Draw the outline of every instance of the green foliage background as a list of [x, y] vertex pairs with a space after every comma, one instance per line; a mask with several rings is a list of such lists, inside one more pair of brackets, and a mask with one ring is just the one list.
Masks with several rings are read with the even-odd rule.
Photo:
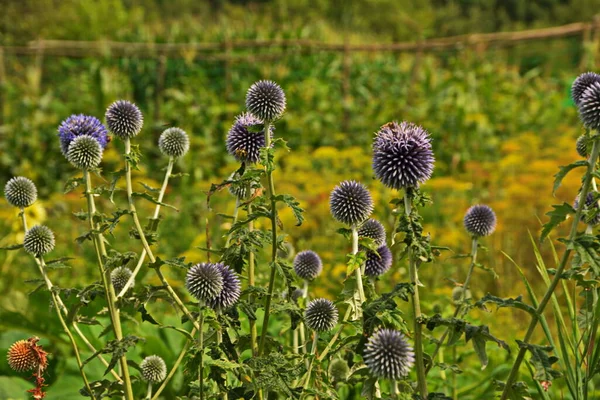
[[[394, 194], [372, 180], [370, 165], [370, 139], [379, 126], [391, 120], [408, 120], [424, 126], [433, 136], [437, 161], [434, 177], [424, 188], [435, 201], [423, 217], [436, 245], [450, 246], [456, 253], [467, 253], [470, 240], [462, 230], [461, 218], [469, 205], [480, 202], [492, 205], [499, 217], [499, 232], [485, 241], [488, 251], [482, 261], [499, 275], [478, 271], [472, 287], [476, 299], [488, 292], [501, 297], [516, 296], [524, 291], [516, 271], [501, 249], [523, 267], [535, 263], [528, 232], [537, 232], [552, 202], [552, 176], [559, 166], [575, 160], [574, 141], [581, 131], [568, 91], [573, 78], [583, 69], [595, 69], [598, 44], [577, 37], [514, 45], [507, 49], [460, 49], [434, 54], [355, 53], [351, 56], [349, 97], [342, 97], [343, 58], [337, 52], [256, 50], [252, 61], [234, 61], [228, 86], [225, 81], [225, 62], [205, 60], [197, 53], [167, 60], [163, 93], [157, 93], [158, 58], [112, 57], [69, 58], [4, 55], [1, 85], [0, 183], [17, 174], [31, 177], [39, 188], [41, 201], [29, 211], [31, 223], [43, 221], [58, 233], [56, 256], [75, 256], [70, 269], [53, 272], [53, 279], [61, 286], [81, 285], [93, 279], [95, 269], [89, 266], [90, 246], [78, 246], [72, 240], [86, 229], [71, 214], [84, 207], [78, 193], [62, 194], [64, 182], [75, 173], [60, 153], [55, 131], [61, 120], [77, 112], [102, 117], [107, 104], [121, 97], [135, 101], [145, 113], [145, 129], [138, 142], [145, 156], [137, 179], [157, 187], [167, 161], [160, 157], [155, 143], [165, 126], [179, 126], [192, 135], [191, 151], [175, 168], [188, 174], [173, 183], [166, 200], [182, 211], [165, 211], [159, 256], [186, 256], [188, 261], [205, 261], [206, 231], [213, 243], [219, 243], [229, 222], [217, 213], [232, 213], [233, 201], [226, 193], [218, 193], [207, 206], [205, 191], [237, 169], [223, 142], [235, 115], [243, 111], [245, 92], [253, 81], [265, 78], [276, 80], [288, 94], [288, 111], [276, 131], [289, 142], [292, 152], [280, 156], [275, 178], [281, 193], [290, 193], [300, 199], [308, 220], [297, 229], [288, 210], [281, 210], [285, 230], [297, 251], [310, 248], [322, 255], [326, 269], [314, 286], [315, 295], [332, 297], [341, 290], [347, 243], [334, 232], [340, 227], [330, 218], [327, 199], [332, 186], [345, 179], [360, 179], [371, 188], [378, 206], [375, 215], [392, 228], [389, 200]], [[228, 39], [309, 39], [335, 43], [381, 43], [481, 32], [541, 27], [591, 20], [600, 3], [596, 0], [360, 1], [255, 1], [29, 0], [20, 2], [0, 0], [0, 45], [24, 46], [33, 39], [110, 40], [138, 42], [218, 42]], [[54, 355], [50, 383], [63, 382], [51, 387], [49, 398], [74, 398], [79, 384], [68, 346], [50, 312], [45, 293], [26, 294], [37, 286], [26, 281], [38, 278], [32, 262], [24, 253], [0, 253], [0, 351], [22, 336], [37, 334]], [[450, 307], [451, 279], [462, 280], [466, 266], [449, 255], [422, 272], [427, 315]], [[151, 330], [141, 323], [137, 328], [150, 338], [136, 357], [159, 352], [169, 365], [182, 338], [175, 333]], [[476, 359], [470, 350], [464, 352], [461, 399], [480, 398], [490, 392], [491, 382], [482, 385]], [[503, 310], [479, 316], [482, 323], [507, 327], [498, 332], [509, 344], [518, 333], [522, 315]], [[0, 204], [0, 244], [7, 245], [23, 240], [16, 212]], [[0, 399], [22, 392], [23, 381], [0, 363]], [[112, 143], [102, 168], [109, 172], [120, 168], [120, 143]], [[570, 203], [577, 192], [577, 178], [567, 179], [556, 197]], [[389, 287], [407, 275], [403, 262], [398, 262], [380, 288]], [[489, 379], [504, 371], [503, 354], [499, 349], [490, 362]], [[122, 243], [128, 235], [128, 225], [118, 229], [114, 243]], [[259, 259], [259, 281], [266, 278], [266, 257]], [[172, 281], [182, 286], [181, 271], [172, 271]], [[99, 206], [105, 213], [115, 207], [106, 201]], [[529, 277], [536, 283], [536, 273], [531, 269]], [[148, 216], [151, 203], [141, 209]]]

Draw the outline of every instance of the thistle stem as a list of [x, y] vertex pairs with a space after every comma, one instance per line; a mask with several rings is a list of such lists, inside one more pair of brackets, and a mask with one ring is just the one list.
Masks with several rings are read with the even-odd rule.
[[[249, 319], [250, 330], [251, 338], [251, 347], [252, 355], [255, 356], [257, 355], [258, 349], [257, 339], [258, 335], [256, 324], [256, 320], [252, 319]], [[248, 258], [248, 286], [255, 286], [255, 257], [254, 253], [251, 249]], [[254, 229], [254, 222], [253, 220], [248, 223], [248, 229], [249, 235]], [[254, 295], [251, 294], [248, 300], [251, 306], [255, 302]], [[247, 212], [249, 216], [252, 212], [252, 204], [248, 203], [247, 208]]]
[[[238, 218], [240, 203], [240, 199], [236, 196], [235, 206], [233, 215], [232, 224], [232, 225], [236, 223]], [[232, 236], [233, 233], [230, 233], [227, 237], [225, 247], [229, 247]]]
[[[362, 272], [363, 266], [361, 266], [357, 268], [356, 267], [355, 272], [357, 284], [357, 290], [360, 303], [357, 307], [357, 315], [362, 315], [362, 305], [365, 301], [365, 296], [362, 279]], [[356, 225], [352, 225], [351, 229], [352, 231], [352, 255], [356, 255], [358, 252], [358, 231]]]
[[[414, 322], [415, 362], [415, 366], [417, 374], [417, 381], [418, 391], [422, 398], [427, 398], [427, 386], [424, 361], [422, 335], [422, 328], [420, 323], [421, 313], [419, 295], [417, 266], [413, 256], [413, 251], [410, 245], [407, 250], [407, 255], [409, 262], [409, 271], [410, 281], [414, 286], [414, 292], [412, 295], [412, 307]], [[408, 189], [406, 190], [404, 198], [405, 212], [407, 218], [411, 220], [412, 208], [412, 199]]]
[[[585, 203], [585, 200], [590, 189], [593, 174], [600, 149], [600, 137], [594, 138], [592, 150], [588, 161], [588, 165], [582, 188], [579, 197], [578, 207], [571, 228], [567, 243], [571, 243], [574, 239], [577, 233], [577, 229]], [[531, 337], [544, 310], [561, 278], [572, 250], [567, 247], [551, 282], [537, 308], [529, 325], [523, 340], [525, 344], [529, 343]], [[518, 353], [505, 385], [501, 400], [508, 399], [512, 391], [512, 386], [517, 377], [520, 366], [525, 356], [527, 349], [523, 345]]]
[[391, 393], [394, 399], [399, 399], [399, 391], [397, 382], [394, 378], [391, 382]]
[[203, 322], [204, 318], [203, 313], [203, 309], [204, 308], [200, 307], [199, 312], [199, 325], [198, 334], [200, 354], [199, 371], [199, 384], [200, 400], [204, 400], [203, 376], [203, 354], [204, 350], [203, 341], [204, 340], [203, 335]]
[[318, 331], [313, 331], [314, 335], [311, 352], [310, 354], [313, 356], [310, 362], [307, 373], [307, 377], [305, 383], [304, 382], [304, 387], [308, 387], [308, 386], [310, 382], [311, 374], [314, 362], [318, 341]]
[[[83, 172], [85, 184], [85, 195], [87, 199], [88, 211], [88, 218], [95, 248], [97, 261], [107, 301], [107, 306], [110, 316], [113, 330], [115, 337], [118, 341], [122, 340], [123, 336], [118, 307], [116, 305], [116, 300], [114, 290], [110, 278], [110, 272], [105, 268], [103, 258], [107, 256], [103, 235], [97, 231], [97, 226], [93, 219], [96, 212], [96, 208], [93, 196], [90, 174], [88, 170], [84, 168]], [[124, 382], [126, 398], [129, 400], [133, 400], [133, 393], [126, 356], [125, 354], [120, 358], [120, 362], [122, 377]]]
[[343, 323], [347, 321], [351, 314], [352, 307], [349, 305], [347, 308], [346, 312], [339, 327], [332, 338], [329, 342], [326, 347], [321, 353], [318, 358], [318, 361], [322, 361], [329, 352], [334, 344], [341, 333], [343, 329]]
[[[217, 336], [216, 337], [216, 342], [217, 346], [220, 346], [222, 344], [223, 338], [223, 327], [220, 325], [216, 332]], [[225, 391], [221, 393], [221, 398], [224, 400], [228, 400], [228, 395], [227, 391]]]
[[148, 382], [147, 392], [146, 399], [149, 400], [152, 398], [152, 382]]
[[[478, 242], [478, 237], [473, 237], [472, 240], [471, 261], [469, 267], [468, 272], [463, 285], [463, 291], [459, 300], [459, 303], [453, 315], [453, 318], [462, 317], [462, 315], [464, 304], [464, 300], [466, 299], [466, 295], [477, 258]], [[437, 355], [446, 338], [450, 331], [449, 326], [444, 332], [437, 343], [435, 348], [431, 356], [432, 361], [427, 367], [425, 371], [426, 376], [433, 366], [433, 361]]]
[[[270, 271], [270, 275], [267, 295], [265, 301], [265, 308], [263, 321], [260, 341], [258, 351], [258, 357], [262, 354], [264, 350], [267, 333], [270, 314], [270, 308], [274, 291], [275, 277], [276, 270], [275, 265], [277, 257], [277, 214], [274, 182], [271, 169], [267, 164], [265, 167], [267, 177], [268, 189], [268, 193], [270, 200], [270, 213], [272, 237], [272, 253]], [[266, 120], [264, 125], [265, 147], [268, 150], [271, 146], [271, 139], [270, 130], [271, 122]]]

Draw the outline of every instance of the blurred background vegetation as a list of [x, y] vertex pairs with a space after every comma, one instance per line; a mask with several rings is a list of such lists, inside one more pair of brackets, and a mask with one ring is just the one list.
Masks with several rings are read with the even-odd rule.
[[[433, 136], [437, 161], [433, 179], [422, 188], [433, 197], [434, 205], [422, 211], [434, 244], [451, 248], [454, 253], [444, 253], [436, 263], [422, 267], [426, 314], [449, 309], [452, 280], [463, 281], [466, 261], [452, 257], [468, 251], [469, 239], [462, 229], [462, 215], [471, 204], [486, 203], [494, 208], [500, 221], [497, 233], [483, 241], [488, 250], [481, 261], [498, 275], [478, 270], [472, 286], [476, 299], [489, 292], [506, 298], [524, 293], [515, 267], [501, 252], [505, 252], [526, 269], [529, 279], [537, 280], [529, 231], [535, 238], [551, 204], [572, 201], [578, 189], [578, 177], [569, 177], [553, 199], [552, 178], [558, 167], [576, 160], [575, 139], [583, 132], [568, 93], [572, 81], [580, 72], [597, 67], [600, 30], [583, 31], [577, 35], [499, 46], [463, 43], [438, 52], [340, 52], [293, 46], [230, 49], [227, 44], [237, 41], [306, 40], [332, 44], [363, 45], [392, 43], [467, 34], [541, 28], [579, 22], [591, 23], [600, 7], [600, 0], [354, 0], [350, 2], [298, 0], [208, 0], [0, 0], [0, 131], [0, 184], [17, 174], [29, 177], [39, 186], [40, 200], [28, 211], [30, 224], [44, 222], [57, 232], [57, 256], [72, 256], [71, 269], [53, 272], [53, 280], [61, 287], [80, 286], [94, 279], [90, 248], [73, 242], [87, 228], [71, 214], [85, 207], [78, 191], [63, 195], [64, 182], [77, 173], [61, 156], [56, 135], [59, 123], [74, 112], [103, 117], [106, 106], [118, 98], [135, 101], [145, 114], [145, 131], [136, 140], [145, 155], [137, 180], [156, 187], [166, 163], [157, 150], [157, 138], [166, 126], [180, 126], [192, 136], [191, 152], [176, 165], [176, 171], [189, 174], [173, 181], [166, 200], [181, 211], [164, 210], [159, 255], [164, 258], [186, 256], [188, 261], [206, 261], [206, 253], [196, 248], [207, 246], [207, 231], [213, 246], [221, 244], [229, 220], [217, 214], [232, 214], [234, 202], [226, 191], [216, 194], [208, 207], [206, 191], [238, 168], [225, 149], [225, 137], [234, 117], [244, 110], [245, 91], [257, 79], [274, 79], [286, 90], [289, 109], [275, 132], [289, 142], [292, 151], [278, 156], [277, 191], [297, 196], [306, 211], [306, 223], [296, 228], [290, 211], [281, 210], [286, 233], [297, 251], [309, 248], [319, 252], [325, 264], [324, 274], [313, 283], [314, 295], [335, 298], [341, 289], [348, 243], [334, 232], [340, 227], [329, 215], [328, 194], [340, 180], [359, 179], [371, 189], [377, 204], [375, 216], [392, 229], [390, 200], [397, 195], [373, 180], [370, 165], [370, 142], [378, 127], [391, 120], [408, 120], [424, 126]], [[44, 293], [26, 294], [38, 285], [26, 281], [38, 278], [31, 259], [17, 251], [0, 253], [0, 350], [25, 334], [41, 336], [53, 353], [69, 352], [59, 326], [50, 315]], [[107, 45], [95, 54], [47, 51], [32, 41], [59, 40], [170, 43], [220, 43], [214, 52], [186, 51], [170, 57], [152, 51], [142, 54], [110, 51]], [[511, 344], [527, 316], [505, 311], [479, 314], [480, 322], [503, 327], [496, 332]], [[8, 245], [23, 240], [16, 210], [0, 203], [0, 245]], [[169, 364], [180, 336], [147, 331], [150, 338], [139, 354], [161, 353]], [[461, 398], [480, 398], [490, 385], [481, 385], [476, 358], [467, 352], [464, 358], [474, 361], [461, 377], [465, 383]], [[105, 154], [104, 172], [121, 169], [121, 144], [114, 140]], [[52, 380], [78, 379], [68, 361], [55, 357]], [[397, 261], [390, 276], [379, 284], [381, 291], [406, 278], [403, 261]], [[24, 384], [2, 363], [0, 375], [0, 399], [4, 388]], [[490, 378], [503, 370], [500, 350], [490, 365]], [[49, 398], [71, 398], [78, 384], [69, 390], [51, 390]], [[128, 237], [128, 222], [115, 232], [115, 248]], [[112, 212], [117, 207], [106, 200], [99, 204], [104, 213]], [[181, 271], [172, 271], [172, 280], [181, 288]], [[116, 195], [117, 204], [125, 206], [124, 195]], [[552, 266], [549, 247], [541, 247]], [[139, 204], [148, 216], [151, 204]]]

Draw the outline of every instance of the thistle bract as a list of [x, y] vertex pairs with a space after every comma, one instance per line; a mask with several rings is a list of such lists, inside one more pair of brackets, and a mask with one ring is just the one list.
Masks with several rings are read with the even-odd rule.
[[580, 135], [576, 142], [576, 150], [579, 155], [584, 158], [588, 158], [591, 152], [590, 139], [589, 137], [585, 135]]
[[496, 215], [490, 207], [485, 205], [476, 205], [469, 208], [465, 214], [463, 221], [465, 228], [470, 235], [477, 237], [481, 237], [490, 235], [496, 230]]
[[585, 90], [593, 83], [600, 82], [600, 75], [593, 72], [587, 72], [578, 76], [574, 81], [571, 88], [571, 95], [572, 99], [576, 105], [579, 105], [582, 96]]
[[389, 248], [385, 245], [378, 247], [377, 252], [371, 251], [367, 251], [367, 258], [365, 262], [365, 275], [374, 277], [381, 275], [389, 270], [392, 264], [392, 254]]
[[15, 207], [24, 208], [31, 206], [37, 199], [37, 189], [34, 183], [30, 179], [23, 177], [12, 177], [6, 184], [4, 188], [4, 193], [8, 203]]
[[8, 363], [11, 369], [18, 372], [25, 372], [37, 368], [39, 361], [29, 341], [25, 340], [19, 340], [11, 345], [8, 351], [7, 358]]
[[364, 237], [372, 239], [378, 247], [385, 244], [386, 234], [384, 226], [380, 222], [376, 220], [371, 218], [364, 222], [358, 229], [358, 234], [360, 237]]
[[53, 250], [55, 245], [55, 238], [51, 229], [43, 225], [36, 225], [30, 229], [25, 233], [23, 245], [25, 250], [29, 253], [37, 257], [44, 255]]
[[[265, 148], [264, 126], [259, 128], [264, 122], [253, 115], [249, 113], [244, 113], [236, 117], [234, 123], [227, 134], [226, 145], [228, 153], [234, 157], [239, 162], [257, 163], [260, 159], [260, 149]], [[270, 132], [271, 137], [273, 132], [273, 128], [271, 125]]]
[[338, 310], [331, 301], [323, 298], [318, 298], [309, 303], [305, 311], [305, 321], [307, 327], [318, 332], [328, 331], [334, 328], [338, 320]]
[[188, 134], [183, 130], [176, 127], [172, 127], [163, 131], [159, 138], [158, 145], [161, 153], [169, 157], [178, 158], [182, 157], [188, 152], [190, 144]]
[[201, 302], [209, 302], [215, 299], [220, 293], [223, 288], [223, 278], [219, 267], [217, 264], [207, 263], [201, 263], [193, 266], [189, 269], [186, 278], [186, 287], [191, 295]]
[[376, 176], [385, 186], [395, 189], [414, 187], [425, 182], [431, 177], [435, 162], [431, 144], [431, 139], [427, 131], [418, 125], [406, 122], [399, 123], [393, 121], [383, 126], [376, 135], [373, 145], [373, 157], [372, 166]]
[[90, 136], [77, 136], [71, 143], [67, 152], [66, 158], [73, 166], [79, 169], [87, 169], [96, 168], [102, 160], [103, 149], [95, 139]]
[[309, 250], [304, 250], [306, 251], [299, 252], [294, 259], [293, 266], [296, 273], [300, 278], [307, 280], [312, 280], [320, 274], [322, 270], [322, 262], [318, 254], [313, 251]]
[[586, 88], [580, 98], [578, 105], [578, 109], [581, 120], [586, 128], [596, 130], [600, 129], [600, 82], [593, 82]]
[[364, 353], [364, 359], [365, 363], [375, 377], [391, 379], [398, 379], [407, 375], [415, 360], [413, 349], [406, 340], [403, 334], [397, 331], [389, 329], [381, 329], [373, 334], [368, 341]]
[[133, 275], [132, 271], [126, 267], [119, 267], [114, 269], [111, 273], [111, 281], [115, 291], [118, 294], [125, 286], [129, 279]]
[[127, 139], [136, 136], [141, 130], [143, 126], [143, 116], [137, 105], [125, 100], [118, 100], [111, 104], [107, 109], [105, 115], [106, 123], [109, 130], [122, 139]]
[[367, 188], [363, 185], [355, 181], [344, 181], [334, 188], [330, 196], [330, 210], [333, 217], [337, 220], [348, 225], [355, 225], [364, 221], [373, 212], [373, 202], [370, 194]]
[[219, 264], [215, 264], [221, 275], [223, 283], [222, 291], [212, 300], [209, 300], [207, 303], [210, 307], [216, 310], [223, 310], [232, 307], [239, 299], [241, 292], [241, 284], [238, 275], [227, 266], [220, 263]]
[[286, 107], [286, 99], [285, 94], [281, 87], [275, 82], [267, 80], [262, 80], [253, 84], [248, 90], [246, 97], [246, 108], [250, 113], [266, 122], [270, 122], [279, 119], [284, 112]]
[[140, 364], [140, 368], [142, 375], [143, 379], [148, 382], [154, 383], [158, 383], [163, 381], [166, 377], [167, 371], [166, 365], [163, 359], [156, 355], [152, 355], [145, 358]]
[[349, 368], [347, 362], [342, 359], [337, 358], [332, 360], [329, 367], [329, 373], [334, 381], [341, 382], [345, 381], [347, 377], [349, 372]]
[[64, 120], [58, 128], [58, 133], [61, 151], [64, 156], [66, 156], [71, 143], [76, 137], [83, 136], [89, 136], [94, 138], [100, 145], [102, 149], [105, 149], [108, 143], [108, 133], [106, 127], [102, 124], [100, 120], [95, 117], [81, 114], [77, 115], [73, 115]]
[[[590, 225], [594, 226], [600, 224], [600, 206], [598, 205], [598, 201], [595, 195], [591, 192], [587, 194], [585, 203], [583, 211], [591, 215], [586, 218], [582, 215], [582, 220]], [[579, 205], [579, 194], [575, 199], [573, 204], [573, 208], [577, 209]], [[591, 216], [592, 212], [596, 215]]]

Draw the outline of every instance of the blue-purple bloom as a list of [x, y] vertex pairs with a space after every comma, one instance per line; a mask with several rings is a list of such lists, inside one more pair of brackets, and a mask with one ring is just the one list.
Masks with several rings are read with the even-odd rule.
[[464, 226], [468, 233], [476, 237], [481, 237], [490, 235], [495, 231], [497, 222], [495, 213], [488, 205], [476, 205], [469, 208], [465, 214], [463, 221]]
[[[249, 113], [243, 113], [235, 118], [235, 121], [228, 133], [226, 140], [226, 145], [228, 153], [234, 157], [238, 162], [248, 162], [253, 164], [258, 162], [260, 158], [260, 149], [265, 147], [264, 128], [257, 132], [250, 132], [250, 126], [262, 125], [263, 121]], [[271, 124], [270, 133], [272, 137], [273, 134], [273, 128]]]
[[89, 116], [82, 114], [72, 115], [62, 122], [58, 129], [58, 134], [60, 142], [61, 152], [66, 157], [70, 143], [77, 137], [84, 135], [90, 136], [97, 140], [103, 150], [105, 149], [108, 143], [108, 133], [106, 127], [102, 124], [100, 120], [92, 116]]
[[382, 378], [393, 379], [398, 379], [407, 375], [414, 364], [414, 351], [402, 333], [398, 331], [390, 329], [380, 329], [371, 336], [368, 341], [364, 353], [364, 359], [365, 363], [374, 376]]
[[365, 275], [373, 277], [381, 275], [388, 271], [392, 265], [392, 261], [393, 257], [390, 249], [384, 244], [378, 248], [376, 252], [372, 251], [367, 251], [367, 258], [365, 262]]

